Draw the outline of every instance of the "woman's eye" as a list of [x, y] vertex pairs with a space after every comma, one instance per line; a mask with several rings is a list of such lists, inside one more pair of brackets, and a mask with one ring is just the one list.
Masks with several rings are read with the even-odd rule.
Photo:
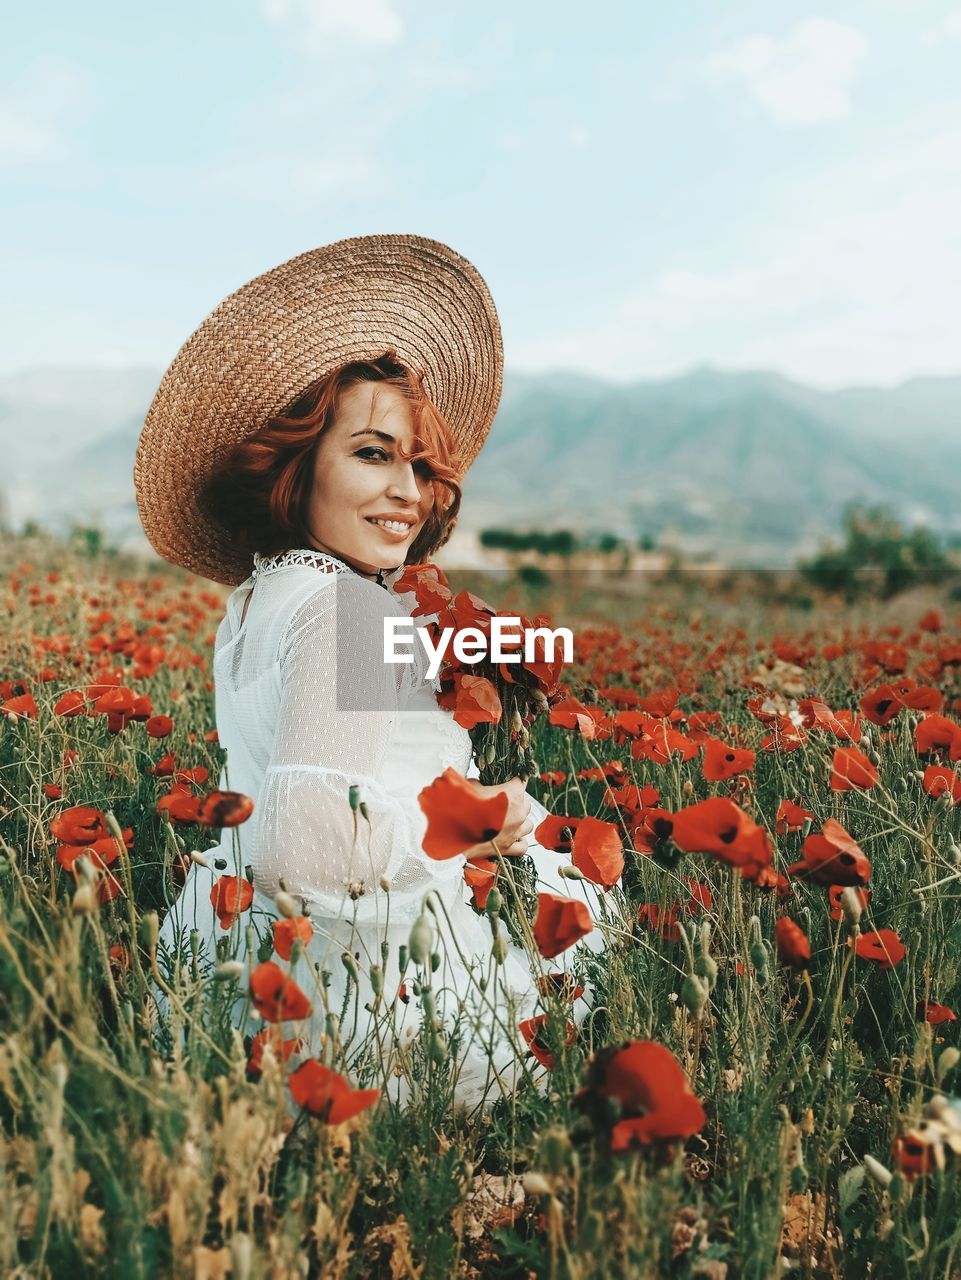
[[388, 456], [385, 450], [376, 446], [369, 446], [357, 451], [357, 456], [362, 457], [371, 461], [370, 455], [376, 455], [379, 460], [387, 460]]

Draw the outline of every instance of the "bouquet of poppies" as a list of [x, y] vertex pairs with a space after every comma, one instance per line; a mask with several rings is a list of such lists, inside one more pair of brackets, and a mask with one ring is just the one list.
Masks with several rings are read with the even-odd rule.
[[[537, 716], [549, 710], [567, 692], [560, 683], [564, 657], [549, 653], [545, 635], [537, 633], [553, 630], [550, 618], [542, 614], [531, 619], [519, 614], [499, 613], [478, 596], [466, 591], [455, 595], [442, 571], [432, 562], [406, 568], [393, 587], [394, 593], [413, 593], [417, 604], [410, 614], [425, 629], [435, 647], [446, 629], [463, 638], [478, 657], [473, 661], [462, 660], [449, 638], [439, 673], [438, 703], [469, 731], [481, 784], [500, 785], [516, 775], [526, 780], [540, 772], [530, 746], [531, 728]], [[531, 860], [512, 859], [515, 880], [530, 911], [537, 905]], [[491, 631], [495, 617], [514, 624], [502, 638], [501, 653], [510, 641], [517, 654], [509, 660], [492, 661]]]

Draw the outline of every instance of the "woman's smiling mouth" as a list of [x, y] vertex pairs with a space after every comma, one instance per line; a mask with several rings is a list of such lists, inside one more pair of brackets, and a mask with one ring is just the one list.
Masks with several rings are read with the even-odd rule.
[[399, 520], [371, 517], [366, 517], [368, 522], [389, 532], [395, 535], [406, 536], [410, 533], [414, 523], [404, 520]]

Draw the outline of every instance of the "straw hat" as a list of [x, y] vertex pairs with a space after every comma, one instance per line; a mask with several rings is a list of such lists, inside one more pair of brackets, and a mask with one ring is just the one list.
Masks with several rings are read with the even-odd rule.
[[503, 346], [497, 314], [485, 281], [470, 262], [442, 243], [414, 235], [374, 235], [346, 239], [302, 254], [253, 279], [224, 300], [188, 339], [164, 375], [145, 419], [136, 454], [134, 479], [141, 522], [151, 544], [162, 558], [223, 584], [236, 585], [249, 575], [252, 563], [231, 541], [228, 531], [200, 509], [199, 494], [231, 447], [259, 430], [269, 418], [288, 409], [313, 382], [345, 363], [375, 358], [391, 347], [405, 366], [424, 371], [424, 390], [451, 426], [467, 471], [489, 431], [503, 387]]

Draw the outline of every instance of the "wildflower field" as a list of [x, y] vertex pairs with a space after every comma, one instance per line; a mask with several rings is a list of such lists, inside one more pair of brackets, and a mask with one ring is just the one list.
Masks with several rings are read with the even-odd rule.
[[[373, 1081], [353, 1079], [338, 1052], [336, 1019], [323, 1056], [304, 1057], [297, 1029], [322, 980], [300, 960], [311, 922], [285, 902], [272, 934], [246, 966], [231, 962], [233, 941], [249, 926], [243, 873], [217, 886], [223, 937], [216, 972], [186, 964], [175, 976], [157, 961], [157, 931], [191, 860], [251, 813], [247, 799], [218, 790], [223, 757], [214, 722], [211, 651], [227, 592], [169, 569], [106, 554], [87, 556], [43, 538], [4, 538], [0, 547], [0, 1112], [0, 1267], [6, 1276], [234, 1277], [704, 1277], [961, 1275], [961, 1080], [957, 1013], [961, 1012], [961, 602], [947, 586], [864, 603], [714, 582], [649, 584], [635, 596], [586, 589], [574, 600], [550, 582], [490, 602], [573, 628], [574, 666], [529, 672], [533, 711], [515, 714], [462, 676], [450, 690], [450, 709], [488, 742], [484, 768], [518, 745], [531, 773], [528, 788], [552, 814], [536, 835], [568, 868], [572, 899], [525, 892], [522, 867], [495, 860], [466, 869], [476, 908], [490, 920], [495, 965], [500, 930], [520, 929], [557, 970], [543, 986], [542, 1013], [514, 1032], [529, 1079], [477, 1116], [450, 1107], [448, 1084], [458, 1040], [439, 1019], [424, 1016], [413, 1106], [397, 1109]], [[404, 971], [403, 999], [435, 1008], [430, 909], [403, 954], [385, 955], [378, 985]], [[448, 776], [424, 800], [432, 846], [446, 855], [474, 813]], [[576, 894], [582, 878], [604, 888], [607, 922], [594, 925]], [[592, 927], [607, 931], [602, 955], [571, 962], [571, 946]], [[242, 1030], [226, 1014], [236, 995], [250, 995]]]

